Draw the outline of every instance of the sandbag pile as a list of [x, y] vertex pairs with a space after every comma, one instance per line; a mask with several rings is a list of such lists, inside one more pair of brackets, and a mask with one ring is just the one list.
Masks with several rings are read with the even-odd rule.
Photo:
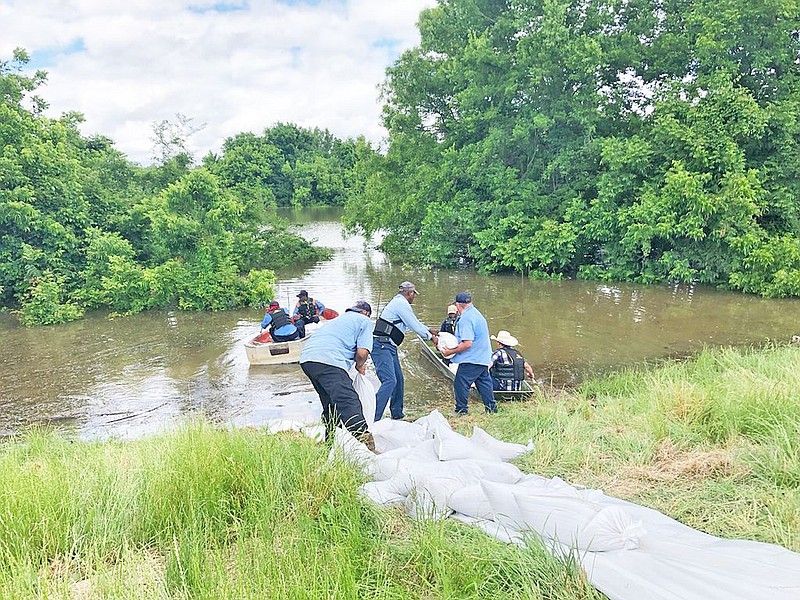
[[534, 444], [511, 444], [496, 439], [476, 426], [469, 438], [454, 431], [438, 410], [414, 422], [382, 420], [370, 425], [379, 454], [374, 454], [344, 430], [337, 430], [332, 451], [360, 464], [372, 480], [361, 486], [361, 493], [373, 502], [386, 506], [399, 504], [412, 519], [454, 518], [475, 526], [501, 541], [523, 544], [534, 535], [556, 556], [572, 555], [580, 562], [592, 584], [613, 600], [708, 600], [712, 599], [793, 600], [800, 598], [800, 555], [779, 546], [750, 541], [721, 539], [695, 530], [651, 509], [610, 497], [597, 490], [575, 488], [561, 479], [525, 474], [509, 461], [532, 449]]

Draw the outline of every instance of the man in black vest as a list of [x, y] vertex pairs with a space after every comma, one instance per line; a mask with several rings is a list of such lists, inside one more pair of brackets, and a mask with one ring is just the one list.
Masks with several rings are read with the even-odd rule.
[[532, 367], [514, 347], [519, 344], [518, 340], [507, 331], [501, 329], [497, 336], [491, 335], [491, 339], [497, 341], [499, 347], [492, 355], [492, 364], [490, 368], [493, 384], [493, 389], [506, 391], [519, 390], [526, 374], [531, 380], [535, 377]]
[[304, 324], [319, 323], [320, 319], [325, 307], [321, 302], [309, 297], [307, 290], [301, 290], [297, 295], [298, 301], [295, 305], [292, 315], [295, 323], [301, 320]]
[[299, 321], [294, 325], [285, 310], [281, 307], [277, 301], [272, 301], [261, 324], [262, 329], [269, 329], [272, 339], [277, 342], [293, 341], [305, 337], [305, 326], [303, 322]]

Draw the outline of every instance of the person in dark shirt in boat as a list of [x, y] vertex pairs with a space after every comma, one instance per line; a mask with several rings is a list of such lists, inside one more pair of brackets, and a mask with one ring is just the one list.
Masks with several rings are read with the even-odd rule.
[[489, 370], [493, 384], [493, 389], [499, 391], [519, 391], [526, 374], [529, 379], [534, 379], [534, 373], [532, 367], [514, 347], [519, 345], [518, 340], [507, 331], [501, 329], [496, 336], [492, 334], [491, 339], [498, 343], [498, 348], [492, 355], [492, 363]]
[[459, 318], [457, 312], [457, 307], [454, 305], [449, 305], [447, 311], [447, 317], [442, 323], [440, 327], [440, 333], [444, 332], [446, 333], [455, 334], [455, 328]]
[[305, 337], [305, 325], [300, 319], [297, 323], [293, 323], [284, 309], [282, 309], [277, 301], [271, 301], [269, 307], [261, 324], [262, 330], [268, 329], [273, 340], [277, 342], [283, 342], [297, 340]]
[[320, 318], [326, 307], [319, 301], [309, 297], [307, 290], [301, 290], [296, 297], [299, 299], [294, 308], [292, 316], [294, 322], [302, 321], [306, 325], [312, 323], [319, 323]]

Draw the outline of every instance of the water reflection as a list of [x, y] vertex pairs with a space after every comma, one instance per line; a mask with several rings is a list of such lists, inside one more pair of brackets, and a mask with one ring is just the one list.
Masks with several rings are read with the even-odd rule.
[[[362, 297], [372, 303], [376, 313], [393, 296], [401, 280], [414, 280], [421, 293], [413, 306], [424, 322], [437, 327], [458, 290], [470, 291], [494, 334], [504, 328], [521, 340], [522, 350], [540, 377], [559, 385], [574, 384], [587, 375], [643, 361], [690, 354], [707, 345], [739, 345], [791, 339], [800, 315], [800, 303], [794, 300], [769, 300], [689, 286], [644, 286], [573, 281], [531, 281], [515, 275], [484, 275], [468, 270], [411, 270], [386, 258], [360, 236], [343, 237], [336, 212], [324, 209], [288, 212], [287, 216], [299, 225], [302, 235], [334, 250], [333, 260], [280, 272], [276, 297], [285, 305], [293, 304], [301, 288], [340, 312]], [[257, 425], [276, 418], [305, 418], [319, 411], [316, 396], [297, 366], [249, 367], [241, 344], [257, 333], [262, 315], [257, 309], [203, 314], [162, 311], [111, 320], [97, 313], [78, 323], [34, 329], [21, 328], [7, 314], [0, 317], [0, 432], [15, 432], [31, 424], [51, 423], [86, 437], [136, 437], [172, 427], [184, 417], [199, 414], [235, 426]], [[448, 385], [423, 358], [414, 339], [401, 346], [409, 407], [427, 407], [452, 396]]]

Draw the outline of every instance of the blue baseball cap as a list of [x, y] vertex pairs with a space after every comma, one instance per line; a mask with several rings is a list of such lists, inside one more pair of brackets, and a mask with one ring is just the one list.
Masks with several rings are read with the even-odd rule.
[[472, 302], [472, 298], [470, 293], [466, 292], [461, 292], [456, 295], [455, 300], [456, 303], [462, 303], [464, 304]]

